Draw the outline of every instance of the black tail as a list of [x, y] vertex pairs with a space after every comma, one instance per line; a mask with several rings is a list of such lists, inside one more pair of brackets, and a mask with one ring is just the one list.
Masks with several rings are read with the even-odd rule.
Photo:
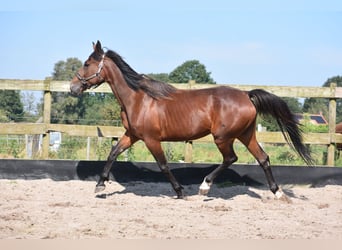
[[277, 96], [273, 94], [267, 92], [261, 89], [256, 89], [248, 92], [249, 97], [256, 108], [257, 112], [263, 115], [270, 115], [275, 118], [287, 143], [293, 147], [298, 153], [303, 160], [309, 165], [313, 165], [313, 160], [310, 155], [308, 148], [303, 144], [302, 139], [302, 132], [299, 127], [299, 124], [293, 113], [290, 110], [286, 102]]

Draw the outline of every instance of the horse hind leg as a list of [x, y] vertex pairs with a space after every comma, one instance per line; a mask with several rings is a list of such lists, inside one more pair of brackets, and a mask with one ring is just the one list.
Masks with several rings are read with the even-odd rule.
[[222, 164], [205, 177], [202, 183], [199, 188], [199, 195], [206, 195], [210, 192], [210, 188], [215, 178], [232, 164], [237, 161], [237, 157], [233, 149], [233, 141], [235, 140], [231, 140], [226, 142], [219, 142], [216, 140], [215, 142], [223, 157], [223, 161]]
[[269, 187], [271, 191], [275, 196], [278, 199], [285, 200], [289, 202], [291, 201], [289, 199], [279, 187], [274, 179], [270, 164], [269, 156], [266, 154], [257, 141], [254, 134], [248, 139], [244, 138], [239, 138], [242, 143], [247, 147], [249, 151], [255, 158], [264, 171]]

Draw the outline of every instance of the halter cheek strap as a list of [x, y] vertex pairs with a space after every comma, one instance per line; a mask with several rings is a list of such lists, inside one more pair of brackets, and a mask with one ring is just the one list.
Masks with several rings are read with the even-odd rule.
[[91, 85], [88, 81], [96, 77], [101, 77], [101, 75], [100, 74], [103, 68], [104, 64], [104, 59], [105, 55], [103, 54], [102, 58], [98, 66], [98, 68], [97, 72], [90, 76], [85, 78], [86, 77], [82, 77], [78, 72], [76, 75], [76, 76], [82, 84], [86, 89], [93, 88], [95, 88], [99, 86], [100, 84]]

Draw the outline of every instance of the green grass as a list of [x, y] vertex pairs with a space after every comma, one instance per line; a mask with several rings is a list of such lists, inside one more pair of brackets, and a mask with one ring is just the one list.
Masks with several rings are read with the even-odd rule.
[[[304, 162], [291, 147], [285, 144], [263, 144], [264, 151], [269, 155], [271, 164], [276, 165], [305, 165]], [[192, 161], [196, 163], [222, 163], [222, 157], [214, 143], [193, 143], [193, 150]], [[118, 160], [122, 161], [151, 162], [155, 161], [153, 157], [143, 142], [139, 141], [124, 153], [119, 156]], [[106, 160], [113, 143], [110, 139], [104, 138], [100, 140], [94, 138], [91, 142], [90, 159], [97, 160]], [[184, 162], [185, 143], [183, 142], [163, 142], [162, 146], [169, 162]], [[63, 156], [66, 156], [71, 159], [85, 159], [86, 143], [77, 143], [64, 143], [61, 149], [64, 152], [69, 152]], [[237, 141], [234, 145], [234, 149], [238, 158], [237, 163], [244, 164], [255, 164], [257, 163], [253, 156], [249, 152], [244, 145]], [[316, 165], [324, 165], [327, 150], [327, 146], [313, 145], [309, 147]], [[342, 156], [336, 160], [336, 166], [342, 166]], [[68, 148], [65, 147], [73, 145], [79, 147], [77, 150]], [[64, 154], [58, 153], [58, 158]]]
[[20, 158], [24, 157], [25, 153], [25, 136], [23, 135], [18, 135], [20, 136], [14, 135], [0, 135], [0, 158]]
[[[87, 139], [82, 137], [73, 137], [64, 135], [60, 149], [56, 152], [49, 152], [49, 159], [60, 159], [83, 160], [87, 160]], [[286, 144], [263, 144], [263, 148], [270, 158], [271, 164], [276, 165], [305, 165], [304, 161]], [[0, 158], [25, 158], [25, 140], [24, 136], [12, 137], [2, 136], [0, 139]], [[192, 161], [196, 163], [222, 163], [222, 157], [214, 143], [197, 143], [193, 143]], [[119, 156], [118, 161], [155, 162], [154, 158], [148, 150], [143, 142], [139, 141], [124, 153]], [[90, 143], [89, 160], [106, 160], [112, 146], [115, 142], [108, 138], [91, 138]], [[163, 142], [162, 146], [169, 162], [184, 162], [185, 142]], [[237, 163], [244, 164], [256, 164], [256, 161], [243, 144], [236, 140], [234, 145], [234, 149], [238, 158]], [[311, 145], [310, 150], [316, 165], [324, 165], [326, 161], [327, 147], [323, 145]], [[341, 156], [335, 160], [335, 166], [342, 166], [342, 151]]]

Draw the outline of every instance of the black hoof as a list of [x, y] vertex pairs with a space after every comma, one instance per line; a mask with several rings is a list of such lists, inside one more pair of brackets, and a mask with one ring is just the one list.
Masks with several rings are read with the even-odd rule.
[[105, 185], [96, 185], [95, 192], [96, 193], [100, 192], [104, 190], [105, 190]]
[[185, 199], [185, 197], [182, 193], [182, 195], [177, 195], [177, 199]]
[[182, 190], [183, 188], [183, 187], [175, 193], [177, 193], [177, 199], [184, 199], [185, 197], [185, 196]]

